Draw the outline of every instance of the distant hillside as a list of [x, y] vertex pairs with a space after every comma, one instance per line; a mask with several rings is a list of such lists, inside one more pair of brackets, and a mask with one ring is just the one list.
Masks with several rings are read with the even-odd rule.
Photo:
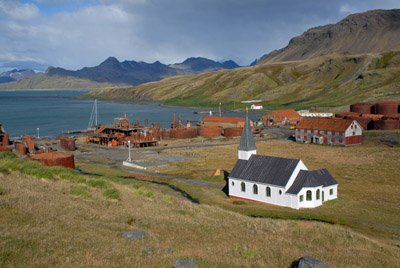
[[[4, 83], [13, 82], [8, 84], [0, 86], [0, 89], [41, 89], [45, 88], [60, 89], [70, 88], [72, 82], [74, 87], [83, 87], [94, 88], [114, 85], [137, 85], [153, 81], [158, 81], [164, 78], [174, 76], [195, 74], [214, 71], [222, 69], [231, 69], [239, 67], [234, 61], [228, 61], [221, 63], [204, 58], [190, 58], [181, 63], [166, 65], [159, 62], [150, 63], [130, 61], [119, 62], [115, 57], [110, 57], [98, 66], [92, 67], [86, 67], [76, 71], [67, 70], [62, 68], [49, 67], [45, 73], [39, 78], [26, 80], [17, 84], [12, 78], [4, 78]], [[68, 84], [63, 85], [63, 81], [68, 81]], [[0, 84], [2, 78], [0, 76]]]
[[20, 70], [15, 69], [13, 70], [1, 73], [0, 76], [0, 83], [6, 83], [16, 81], [21, 79], [39, 75], [30, 69], [26, 69]]
[[308, 108], [316, 105], [330, 108], [344, 105], [360, 101], [372, 101], [388, 99], [400, 100], [400, 51], [393, 51], [380, 54], [348, 55], [333, 54], [302, 61], [259, 65], [231, 70], [221, 70], [214, 72], [188, 76], [173, 77], [162, 80], [133, 87], [121, 87], [96, 89], [88, 95], [95, 98], [135, 99], [161, 101], [169, 105], [216, 107], [220, 101], [224, 107], [238, 107], [240, 100], [261, 99], [266, 108], [281, 107]]
[[257, 64], [265, 64], [278, 62], [308, 59], [322, 55], [337, 53], [353, 54], [376, 53], [392, 50], [400, 49], [400, 9], [392, 10], [376, 10], [350, 15], [336, 24], [317, 27], [310, 29], [301, 35], [290, 40], [289, 44], [284, 48], [271, 52], [260, 59]]
[[26, 89], [24, 90], [33, 89], [91, 89], [95, 88], [111, 86], [111, 83], [101, 83], [79, 78], [64, 76], [48, 76], [45, 74], [41, 74], [36, 76], [19, 80], [11, 83], [6, 83], [0, 84], [0, 90], [11, 90]]

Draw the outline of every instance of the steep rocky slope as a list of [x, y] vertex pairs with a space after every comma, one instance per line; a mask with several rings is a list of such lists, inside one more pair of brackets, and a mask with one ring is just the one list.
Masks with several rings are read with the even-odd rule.
[[284, 48], [272, 52], [263, 57], [257, 64], [264, 64], [276, 62], [299, 60], [308, 59], [322, 55], [337, 53], [353, 54], [374, 53], [382, 52], [395, 49], [400, 49], [400, 9], [392, 10], [376, 10], [350, 15], [336, 24], [317, 27], [310, 29], [301, 35], [290, 40], [289, 44]]

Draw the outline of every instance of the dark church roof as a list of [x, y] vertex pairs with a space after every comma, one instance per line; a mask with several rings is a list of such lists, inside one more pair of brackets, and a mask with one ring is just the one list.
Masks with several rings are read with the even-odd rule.
[[299, 162], [301, 160], [258, 155], [253, 154], [248, 160], [243, 160], [239, 159], [236, 163], [229, 176], [231, 178], [232, 178], [250, 181], [285, 187], [287, 183]]
[[238, 149], [238, 150], [243, 151], [249, 151], [256, 150], [255, 142], [252, 133], [249, 122], [248, 116], [246, 116], [246, 118], [244, 126], [241, 137], [240, 143]]
[[300, 170], [300, 171], [292, 185], [288, 190], [286, 193], [291, 194], [298, 194], [302, 188], [307, 187], [315, 187], [322, 186], [324, 187], [338, 184], [337, 182], [329, 172], [328, 170], [324, 168], [325, 169], [315, 170], [316, 171]]

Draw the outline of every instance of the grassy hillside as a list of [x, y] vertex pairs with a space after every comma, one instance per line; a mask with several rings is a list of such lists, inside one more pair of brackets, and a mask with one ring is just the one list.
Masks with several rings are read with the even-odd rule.
[[47, 89], [64, 89], [62, 90], [71, 89], [91, 89], [100, 87], [111, 86], [107, 83], [100, 83], [84, 79], [72, 77], [50, 76], [42, 74], [37, 76], [19, 80], [11, 83], [0, 84], [0, 90], [16, 90]]
[[[169, 188], [138, 181], [119, 179], [111, 175], [93, 178], [60, 168], [55, 169], [42, 168], [40, 164], [19, 159], [10, 154], [0, 154], [0, 243], [0, 265], [4, 267], [146, 267], [172, 267], [173, 262], [178, 259], [195, 259], [201, 267], [288, 267], [293, 260], [305, 255], [309, 255], [326, 262], [332, 267], [398, 267], [400, 256], [399, 249], [372, 238], [361, 235], [346, 227], [316, 222], [252, 218], [211, 205], [203, 204], [197, 205], [172, 195]], [[143, 241], [129, 241], [120, 237], [125, 231], [140, 229], [147, 233]], [[109, 189], [118, 194], [109, 197]], [[249, 206], [239, 202], [236, 206]], [[32, 170], [40, 170], [44, 173], [37, 173]]]
[[297, 108], [308, 108], [316, 106], [331, 108], [338, 107], [359, 101], [400, 100], [400, 51], [393, 51], [380, 54], [352, 55], [341, 55], [335, 54], [302, 61], [268, 64], [230, 70], [224, 70], [196, 75], [168, 78], [158, 82], [154, 82], [132, 87], [118, 87], [97, 89], [88, 94], [88, 98], [135, 99], [161, 101], [168, 105], [189, 106], [217, 107], [218, 103], [222, 102], [224, 107], [242, 107], [238, 102], [242, 100], [261, 99], [265, 107], [272, 108], [292, 107]]

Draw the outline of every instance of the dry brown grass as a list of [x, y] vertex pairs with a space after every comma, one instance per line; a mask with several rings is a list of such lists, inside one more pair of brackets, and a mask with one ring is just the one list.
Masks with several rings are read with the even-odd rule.
[[[112, 184], [120, 193], [120, 201], [111, 201], [101, 198], [101, 189], [89, 188], [91, 198], [85, 199], [69, 195], [69, 188], [75, 183], [68, 181], [50, 181], [29, 177], [16, 172], [6, 175], [0, 173], [0, 187], [3, 193], [0, 198], [0, 265], [6, 267], [171, 267], [174, 260], [182, 258], [195, 258], [202, 267], [288, 267], [293, 260], [307, 254], [326, 262], [332, 267], [395, 267], [399, 265], [399, 250], [388, 246], [343, 227], [315, 222], [263, 219], [251, 218], [213, 206], [193, 204], [187, 201], [168, 196], [155, 190], [151, 199], [139, 194], [140, 189], [130, 185]], [[146, 230], [146, 238], [142, 241], [127, 241], [120, 237], [122, 233], [137, 228]], [[155, 252], [150, 257], [142, 253], [147, 246]]]
[[[339, 199], [328, 202], [321, 207], [314, 209], [303, 209], [299, 211], [264, 204], [250, 203], [245, 206], [236, 206], [224, 195], [212, 190], [202, 191], [193, 188], [189, 191], [199, 197], [202, 202], [219, 206], [249, 215], [288, 217], [308, 217], [325, 221], [341, 223], [354, 228], [370, 236], [388, 239], [390, 244], [400, 245], [400, 233], [400, 177], [399, 169], [400, 146], [388, 146], [381, 143], [367, 142], [359, 146], [348, 147], [326, 146], [279, 141], [257, 141], [258, 154], [282, 157], [301, 159], [310, 170], [327, 168], [339, 183]], [[198, 156], [195, 160], [187, 162], [180, 162], [161, 171], [201, 180], [210, 180], [210, 175], [216, 167], [230, 172], [237, 159], [237, 145], [228, 145], [219, 147], [188, 150], [186, 153]], [[214, 179], [214, 184], [225, 185], [223, 177]]]

